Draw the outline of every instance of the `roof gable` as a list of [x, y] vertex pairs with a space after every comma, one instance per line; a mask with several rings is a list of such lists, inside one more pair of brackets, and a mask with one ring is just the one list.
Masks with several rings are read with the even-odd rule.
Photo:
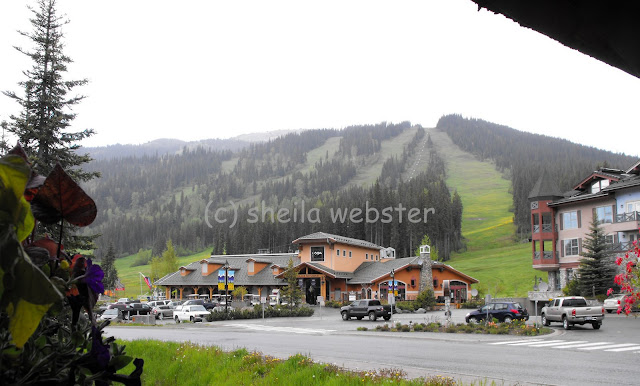
[[316, 232], [311, 234], [301, 237], [297, 239], [292, 242], [294, 244], [299, 244], [315, 242], [324, 242], [333, 244], [334, 243], [339, 243], [379, 250], [383, 248], [376, 244], [363, 240], [337, 235], [327, 233], [323, 232]]

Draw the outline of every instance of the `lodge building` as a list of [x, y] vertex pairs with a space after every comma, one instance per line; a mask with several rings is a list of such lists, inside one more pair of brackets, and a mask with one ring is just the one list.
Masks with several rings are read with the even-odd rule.
[[431, 261], [427, 247], [421, 256], [396, 258], [393, 248], [383, 248], [371, 242], [320, 232], [298, 238], [292, 242], [299, 247], [297, 252], [276, 254], [266, 253], [235, 255], [213, 255], [209, 258], [194, 262], [158, 280], [153, 284], [163, 287], [167, 298], [183, 299], [192, 294], [198, 294], [211, 296], [218, 293], [218, 272], [227, 264], [234, 273], [234, 285], [246, 287], [248, 293], [267, 297], [271, 291], [285, 286], [284, 273], [291, 259], [298, 274], [298, 283], [304, 293], [303, 298], [308, 304], [316, 304], [318, 300], [335, 300], [344, 301], [363, 298], [374, 298], [387, 299], [392, 270], [397, 284], [397, 299], [414, 300], [422, 289], [431, 288], [436, 298], [444, 295], [442, 282], [449, 279], [453, 302], [462, 302], [470, 299], [470, 285], [479, 281], [445, 264]]
[[531, 211], [532, 246], [532, 262], [533, 268], [547, 273], [549, 290], [558, 292], [577, 274], [583, 250], [583, 238], [588, 237], [590, 225], [595, 215], [606, 235], [606, 241], [612, 256], [623, 254], [632, 248], [632, 243], [638, 239], [640, 222], [640, 160], [626, 170], [601, 168], [593, 172], [578, 183], [569, 192], [560, 192], [545, 174], [539, 178], [529, 195]]

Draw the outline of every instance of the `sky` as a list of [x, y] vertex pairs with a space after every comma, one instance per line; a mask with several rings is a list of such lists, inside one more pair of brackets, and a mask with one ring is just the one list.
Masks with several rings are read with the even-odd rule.
[[[175, 138], [187, 141], [211, 138], [228, 138], [243, 134], [285, 129], [343, 128], [351, 125], [407, 121], [433, 128], [442, 115], [455, 114], [482, 119], [519, 130], [564, 138], [583, 144], [635, 156], [639, 155], [636, 137], [640, 124], [639, 79], [498, 15], [481, 10], [470, 0], [372, 1], [167, 1], [161, 0], [113, 1], [58, 0], [57, 11], [71, 21], [65, 27], [65, 54], [73, 59], [65, 80], [88, 78], [89, 84], [73, 91], [88, 97], [73, 109], [79, 115], [73, 122], [72, 131], [92, 128], [98, 133], [80, 144], [87, 146], [148, 142], [160, 138]], [[32, 47], [16, 30], [31, 31], [27, 3], [35, 7], [35, 0], [17, 1], [0, 1], [0, 90], [21, 92], [18, 83], [32, 63], [12, 46]], [[0, 121], [20, 112], [18, 104], [0, 94]]]

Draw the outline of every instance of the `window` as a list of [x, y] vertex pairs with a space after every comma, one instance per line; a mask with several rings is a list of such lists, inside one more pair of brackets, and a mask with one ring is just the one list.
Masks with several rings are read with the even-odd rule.
[[368, 260], [368, 253], [365, 254], [365, 259]]
[[603, 206], [601, 207], [597, 207], [594, 211], [599, 223], [601, 224], [606, 223], [613, 223], [613, 207], [611, 206]]
[[352, 256], [352, 252], [350, 250], [349, 252], [349, 258], [353, 257]]
[[564, 254], [565, 256], [569, 256], [578, 255], [579, 253], [579, 244], [578, 239], [569, 239], [563, 241], [564, 243]]
[[340, 250], [339, 249], [335, 250], [337, 251], [337, 255], [339, 258], [340, 254]]
[[254, 270], [254, 261], [249, 261], [248, 264], [248, 272], [253, 272]]
[[636, 212], [640, 211], [640, 201], [635, 201], [633, 202], [628, 202], [627, 205], [627, 213]]
[[324, 256], [324, 246], [312, 246], [310, 249], [311, 256], [311, 260], [312, 262], [321, 261], [325, 261]]
[[575, 229], [579, 227], [579, 218], [578, 213], [577, 211], [573, 211], [571, 212], [567, 212], [562, 214], [563, 229]]
[[208, 270], [207, 267], [208, 269], [208, 264], [204, 263], [206, 264], [202, 264], [201, 269], [202, 274], [207, 274]]
[[594, 182], [591, 186], [591, 193], [597, 193], [608, 186], [609, 186], [609, 180], [605, 179], [603, 180], [599, 180]]
[[[347, 256], [346, 255], [346, 250], [343, 250], [343, 257]], [[349, 252], [349, 257], [351, 257], [351, 252]]]
[[606, 244], [613, 245], [615, 242], [615, 235], [611, 234], [612, 235], [605, 235], [604, 237], [604, 241]]

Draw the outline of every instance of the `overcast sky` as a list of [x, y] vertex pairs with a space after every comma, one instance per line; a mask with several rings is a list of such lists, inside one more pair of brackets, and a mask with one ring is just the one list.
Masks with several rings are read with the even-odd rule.
[[[59, 0], [57, 10], [71, 21], [64, 29], [67, 54], [74, 60], [65, 79], [89, 78], [91, 84], [75, 90], [89, 97], [76, 107], [75, 130], [94, 128], [98, 134], [81, 144], [95, 146], [119, 143], [141, 143], [159, 138], [198, 139], [231, 137], [246, 133], [284, 129], [340, 128], [356, 124], [409, 121], [433, 128], [442, 115], [456, 113], [497, 123], [520, 130], [555, 136], [617, 152], [639, 155], [637, 136], [640, 120], [639, 79], [486, 10], [479, 11], [471, 0], [371, 1], [111, 1]], [[35, 1], [0, 1], [0, 90], [21, 91], [16, 82], [24, 79], [21, 71], [30, 67], [31, 63], [11, 46], [32, 47], [15, 30], [31, 31], [26, 3], [35, 5]], [[0, 94], [0, 120], [7, 120], [10, 114], [20, 112], [15, 102]]]

